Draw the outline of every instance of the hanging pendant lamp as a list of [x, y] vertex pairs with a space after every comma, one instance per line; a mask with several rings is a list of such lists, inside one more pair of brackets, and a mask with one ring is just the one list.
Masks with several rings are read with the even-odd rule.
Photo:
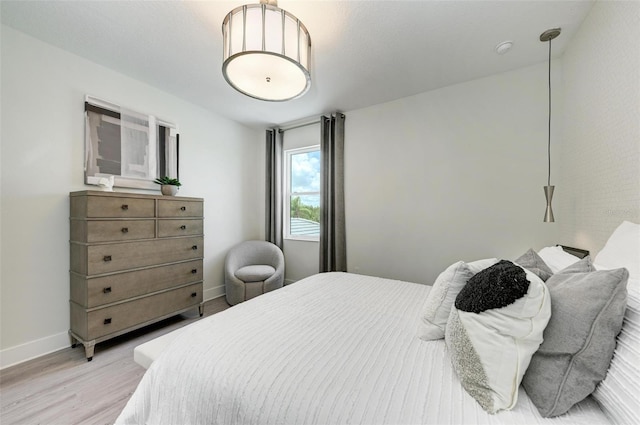
[[555, 187], [550, 184], [551, 160], [550, 148], [551, 130], [551, 41], [561, 34], [561, 28], [553, 28], [555, 29], [550, 29], [544, 32], [540, 35], [540, 41], [549, 43], [548, 74], [548, 87], [549, 103], [548, 113], [549, 111], [548, 120], [548, 184], [544, 187], [544, 191], [546, 199], [546, 208], [544, 218], [544, 222], [555, 222], [552, 207], [552, 200]]
[[303, 95], [309, 90], [311, 83], [310, 72], [311, 40], [306, 27], [292, 14], [277, 7], [277, 0], [260, 0], [260, 4], [251, 4], [238, 7], [229, 12], [223, 22], [223, 76], [230, 85], [241, 93], [260, 100], [271, 101], [284, 101], [294, 99]]

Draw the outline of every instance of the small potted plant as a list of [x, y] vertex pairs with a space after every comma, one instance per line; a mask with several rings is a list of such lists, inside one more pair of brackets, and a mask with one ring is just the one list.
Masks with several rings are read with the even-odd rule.
[[167, 195], [174, 196], [177, 194], [178, 190], [181, 185], [180, 181], [176, 178], [170, 178], [167, 176], [163, 176], [165, 177], [158, 178], [154, 180], [154, 183], [161, 185], [161, 191], [163, 195]]

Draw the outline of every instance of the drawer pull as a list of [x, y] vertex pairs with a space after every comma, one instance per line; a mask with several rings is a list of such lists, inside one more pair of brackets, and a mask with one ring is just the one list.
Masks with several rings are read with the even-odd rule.
[[197, 273], [197, 269], [192, 269], [191, 272], [192, 274], [196, 274]]
[[186, 206], [183, 206], [179, 209], [182, 211], [186, 211]]
[[196, 294], [198, 293], [194, 292], [192, 294], [191, 292], [191, 297], [194, 298], [198, 295]]
[[106, 325], [111, 324], [112, 320], [111, 318], [108, 318], [104, 319], [104, 323], [103, 321], [104, 325]]
[[186, 225], [184, 225], [180, 226], [181, 231], [182, 230], [185, 230], [186, 229]]
[[112, 256], [111, 255], [107, 255], [103, 257], [103, 260], [106, 262], [110, 262], [112, 260]]
[[129, 231], [127, 227], [124, 227], [121, 229], [122, 233], [128, 233], [128, 231]]
[[123, 204], [121, 207], [122, 210], [127, 211], [129, 207], [128, 206], [127, 204]]
[[107, 287], [103, 288], [103, 293], [106, 294], [110, 293], [112, 292], [112, 288], [110, 287]]
[[193, 245], [192, 248], [192, 250], [197, 250], [198, 248], [198, 246], [197, 245]]

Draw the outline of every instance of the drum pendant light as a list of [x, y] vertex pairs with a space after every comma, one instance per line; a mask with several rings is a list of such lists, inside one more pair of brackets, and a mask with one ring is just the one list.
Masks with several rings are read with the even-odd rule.
[[223, 38], [223, 61], [222, 72], [225, 79], [233, 88], [246, 95], [260, 100], [271, 101], [284, 101], [294, 99], [303, 95], [309, 90], [311, 84], [310, 71], [311, 39], [305, 26], [292, 14], [277, 7], [276, 0], [261, 0], [260, 4], [251, 4], [238, 7], [228, 13], [222, 24]]
[[551, 40], [559, 36], [561, 32], [561, 28], [553, 28], [555, 29], [550, 29], [544, 32], [540, 35], [540, 41], [549, 43], [548, 74], [548, 106], [549, 104], [548, 113], [549, 111], [548, 120], [548, 184], [544, 187], [544, 191], [546, 199], [546, 208], [544, 218], [544, 222], [555, 222], [552, 207], [552, 200], [555, 187], [550, 184], [551, 160], [550, 148], [551, 130]]

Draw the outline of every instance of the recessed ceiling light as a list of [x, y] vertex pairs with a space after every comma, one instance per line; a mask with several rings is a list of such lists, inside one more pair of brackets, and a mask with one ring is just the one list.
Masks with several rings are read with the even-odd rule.
[[513, 45], [513, 41], [504, 41], [495, 46], [495, 51], [496, 53], [502, 55], [506, 53], [511, 49]]

